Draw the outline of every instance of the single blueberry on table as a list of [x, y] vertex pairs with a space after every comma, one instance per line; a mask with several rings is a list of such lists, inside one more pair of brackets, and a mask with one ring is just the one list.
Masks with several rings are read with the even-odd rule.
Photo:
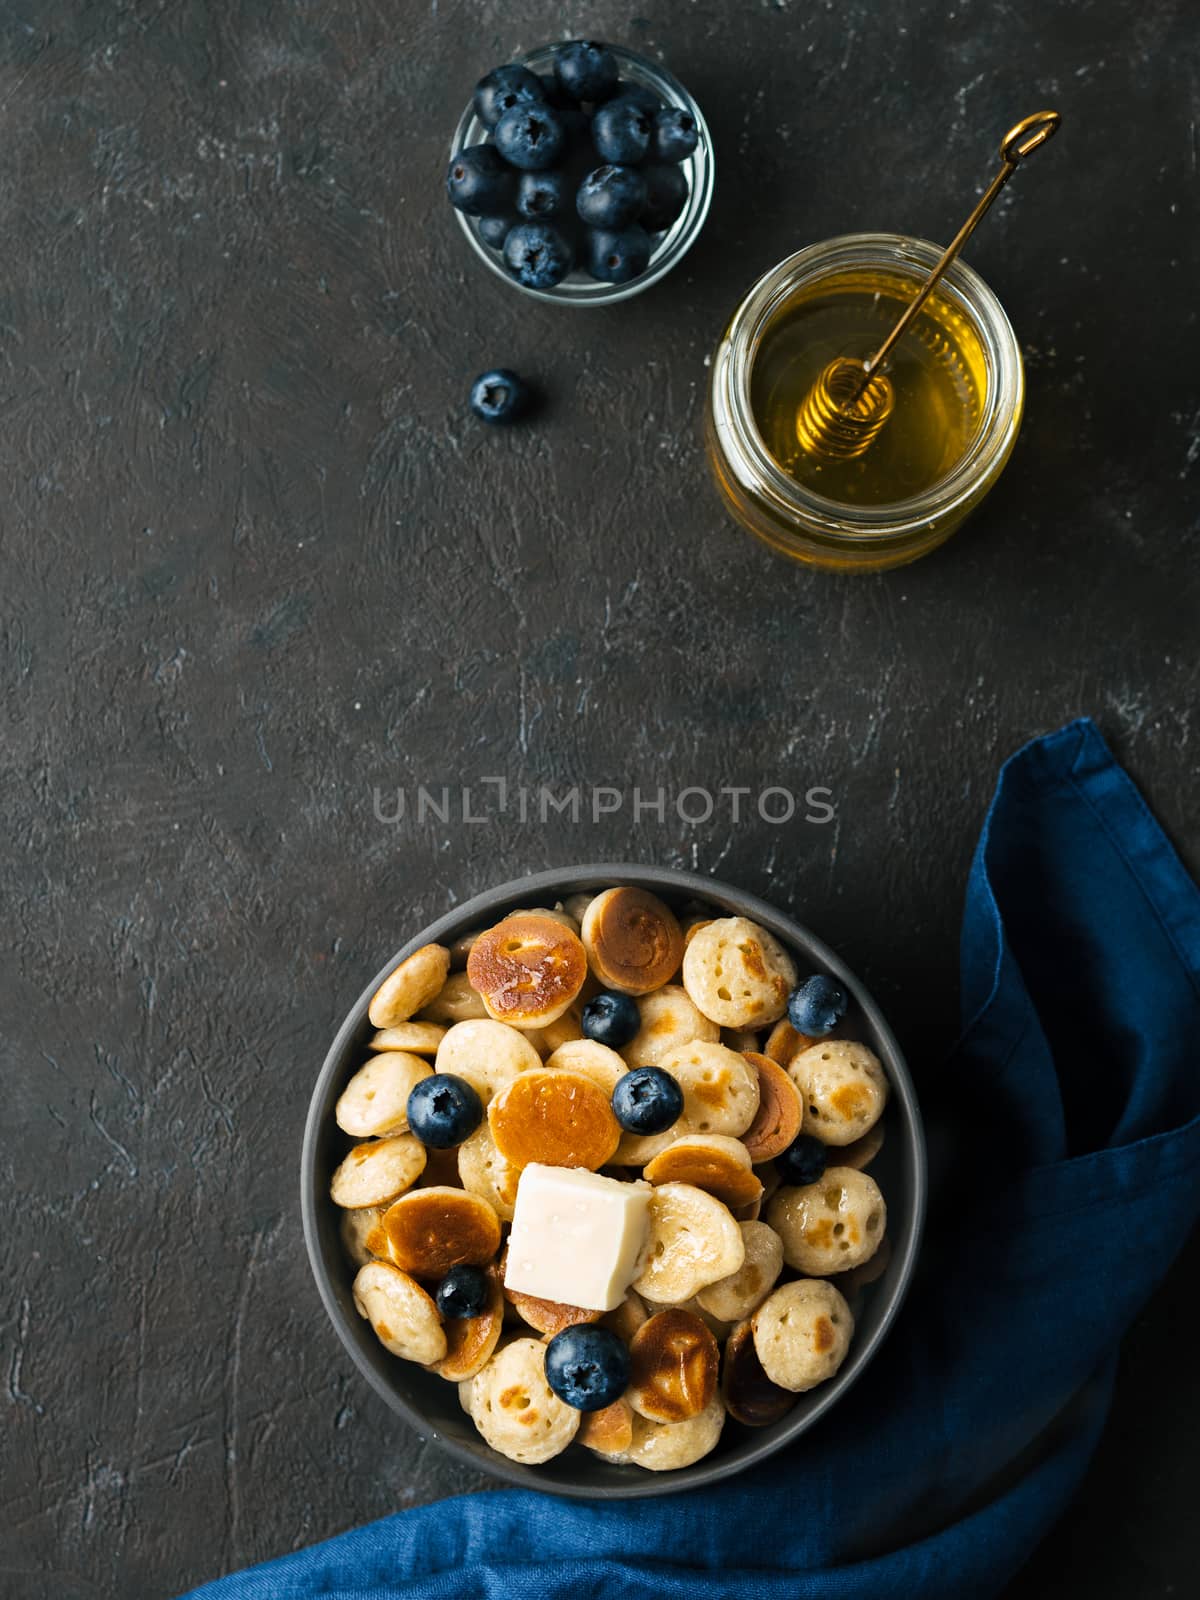
[[546, 1345], [545, 1376], [550, 1389], [568, 1406], [586, 1412], [601, 1410], [619, 1399], [628, 1386], [630, 1374], [630, 1354], [624, 1342], [614, 1331], [595, 1325], [575, 1325], [562, 1330]]
[[647, 201], [640, 218], [641, 225], [651, 234], [664, 232], [675, 222], [685, 206], [689, 192], [687, 179], [680, 167], [675, 165], [648, 164], [639, 169], [646, 183]]
[[621, 230], [590, 229], [585, 264], [588, 272], [597, 281], [619, 284], [627, 283], [645, 271], [650, 261], [652, 245], [649, 235], [643, 227], [637, 224], [631, 224]]
[[619, 95], [597, 108], [591, 124], [592, 139], [597, 154], [606, 162], [635, 165], [647, 155], [656, 126], [650, 114], [631, 97]]
[[612, 1107], [619, 1125], [628, 1132], [648, 1135], [663, 1132], [677, 1121], [683, 1110], [683, 1093], [678, 1081], [663, 1069], [645, 1065], [625, 1073], [617, 1082], [612, 1094]]
[[694, 118], [691, 113], [681, 108], [671, 107], [660, 110], [655, 119], [653, 138], [653, 159], [666, 163], [678, 163], [690, 156], [698, 144], [698, 129]]
[[584, 1037], [614, 1049], [620, 1049], [634, 1038], [640, 1027], [640, 1013], [636, 1002], [631, 996], [613, 991], [602, 991], [587, 1002], [582, 1012], [581, 1025]]
[[426, 1147], [447, 1150], [464, 1142], [483, 1120], [484, 1110], [479, 1095], [471, 1084], [456, 1075], [445, 1073], [434, 1073], [416, 1084], [410, 1093], [407, 1103], [407, 1117], [410, 1131]]
[[454, 1320], [474, 1318], [483, 1314], [490, 1300], [490, 1281], [484, 1269], [478, 1266], [465, 1264], [450, 1268], [438, 1286], [435, 1296], [437, 1308], [443, 1318]]
[[465, 148], [452, 158], [447, 171], [446, 191], [452, 205], [465, 213], [477, 215], [496, 215], [511, 207], [515, 197], [516, 177], [496, 148], [486, 143]]
[[619, 79], [619, 68], [615, 57], [603, 44], [593, 41], [580, 40], [568, 42], [555, 50], [555, 75], [560, 88], [574, 100], [596, 102], [604, 99], [616, 89]]
[[822, 1142], [810, 1135], [800, 1134], [775, 1160], [782, 1181], [789, 1185], [804, 1186], [815, 1183], [823, 1176], [828, 1162], [828, 1149]]
[[843, 986], [825, 974], [814, 974], [803, 981], [789, 996], [787, 1009], [789, 1022], [800, 1032], [814, 1038], [824, 1037], [833, 1031], [845, 1017], [849, 1006], [849, 995]]
[[487, 245], [498, 250], [502, 248], [508, 232], [516, 223], [515, 217], [508, 215], [479, 217], [477, 225], [477, 231], [480, 238]]
[[511, 229], [505, 241], [503, 254], [507, 269], [516, 280], [526, 287], [545, 290], [554, 287], [567, 276], [573, 263], [573, 251], [569, 241], [562, 231], [547, 223], [524, 222]]
[[474, 90], [473, 103], [477, 117], [487, 128], [494, 128], [505, 112], [517, 106], [547, 103], [546, 84], [530, 70], [516, 63], [511, 63], [494, 69], [479, 81]]
[[517, 419], [527, 408], [528, 390], [522, 379], [510, 369], [491, 369], [478, 377], [472, 386], [470, 397], [470, 408], [480, 419], [490, 424], [507, 424]]
[[619, 165], [606, 164], [589, 173], [580, 186], [576, 198], [576, 209], [581, 220], [590, 227], [619, 230], [636, 221], [646, 203], [647, 191], [644, 179], [635, 169]]
[[555, 165], [563, 151], [564, 131], [556, 111], [542, 104], [516, 106], [503, 114], [495, 128], [496, 150], [510, 165], [524, 171], [545, 170]]
[[558, 216], [570, 207], [573, 192], [565, 173], [559, 169], [542, 172], [527, 172], [522, 174], [518, 184], [517, 209], [522, 217], [531, 222]]

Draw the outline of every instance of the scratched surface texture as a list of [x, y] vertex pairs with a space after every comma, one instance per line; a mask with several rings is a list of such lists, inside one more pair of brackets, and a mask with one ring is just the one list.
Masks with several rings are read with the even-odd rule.
[[[1200, 391], [1181, 354], [1196, 343], [1197, 55], [1187, 0], [835, 3], [376, 4], [374, 0], [5, 0], [0, 10], [0, 367], [4, 1086], [0, 1258], [0, 1588], [7, 1600], [158, 1596], [395, 1509], [483, 1484], [415, 1439], [364, 1387], [327, 1327], [306, 1267], [297, 1214], [297, 1157], [307, 1095], [328, 1038], [368, 975], [425, 920], [502, 877], [589, 857], [698, 865], [793, 908], [842, 949], [891, 1010], [919, 1077], [954, 1032], [956, 926], [964, 876], [998, 761], [1028, 735], [1094, 712], [1195, 868]], [[1028, 359], [1029, 412], [1013, 464], [987, 506], [946, 550], [907, 572], [845, 580], [790, 568], [725, 523], [706, 481], [698, 437], [708, 351], [741, 290], [785, 251], [832, 233], [882, 227], [945, 239], [988, 174], [1004, 128], [1045, 102], [1065, 113], [1063, 134], [1005, 194], [969, 253], [1008, 307]], [[669, 281], [622, 309], [577, 313], [527, 303], [470, 258], [440, 195], [444, 145], [474, 78], [519, 48], [580, 30], [625, 41], [667, 61], [706, 107], [719, 152], [717, 201], [701, 245]], [[1200, 1388], [1181, 1268], [1129, 1341], [1115, 1418], [1079, 1504], [1012, 1591], [1013, 1595], [1190, 1593], [1200, 1552], [1192, 1499]], [[380, 822], [397, 791], [487, 777], [528, 785], [614, 785], [629, 797], [611, 817]], [[834, 823], [633, 818], [633, 785], [831, 788]], [[496, 362], [519, 367], [545, 390], [543, 414], [517, 431], [488, 433], [465, 413], [468, 380]]]

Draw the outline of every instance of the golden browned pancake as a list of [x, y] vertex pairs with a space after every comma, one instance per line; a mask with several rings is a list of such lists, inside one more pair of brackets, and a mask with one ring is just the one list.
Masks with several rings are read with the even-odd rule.
[[534, 1070], [519, 1075], [491, 1102], [487, 1116], [496, 1147], [512, 1164], [522, 1167], [535, 1162], [550, 1166], [599, 1168], [612, 1158], [619, 1142], [621, 1131], [606, 1095], [592, 1079], [570, 1071]]
[[636, 1332], [630, 1344], [631, 1374], [627, 1396], [637, 1414], [659, 1422], [678, 1422], [699, 1414], [710, 1404], [716, 1389], [720, 1355], [714, 1335], [699, 1317], [678, 1307], [656, 1313]]
[[382, 1225], [387, 1236], [391, 1260], [403, 1270], [424, 1278], [441, 1278], [451, 1267], [462, 1264], [487, 1265], [497, 1253], [500, 1243], [500, 1225], [494, 1209], [483, 1199], [463, 1190], [444, 1186], [413, 1190], [399, 1199], [385, 1214]]
[[768, 1379], [755, 1350], [751, 1320], [746, 1320], [733, 1329], [725, 1343], [722, 1379], [722, 1395], [729, 1415], [746, 1426], [757, 1427], [770, 1425], [782, 1419], [795, 1403], [796, 1395]]
[[783, 1068], [767, 1054], [746, 1051], [745, 1058], [757, 1072], [760, 1093], [758, 1110], [753, 1121], [742, 1137], [753, 1162], [757, 1164], [777, 1156], [790, 1145], [801, 1131], [803, 1116], [803, 1106], [796, 1086]]
[[607, 987], [635, 995], [646, 994], [668, 982], [678, 970], [684, 949], [683, 935], [675, 915], [660, 899], [644, 890], [628, 887], [609, 889], [589, 903], [580, 930], [592, 972]]
[[587, 974], [587, 959], [578, 934], [554, 917], [537, 913], [520, 913], [509, 916], [479, 936], [468, 957], [467, 974], [492, 1019], [530, 1030], [547, 1026], [565, 1013], [580, 992]]

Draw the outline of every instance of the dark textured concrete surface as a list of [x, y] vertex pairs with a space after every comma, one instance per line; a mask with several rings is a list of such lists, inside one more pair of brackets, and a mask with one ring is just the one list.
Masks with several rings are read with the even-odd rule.
[[[579, 5], [312, 0], [5, 0], [0, 9], [0, 405], [4, 909], [0, 1590], [7, 1599], [154, 1596], [477, 1481], [418, 1443], [358, 1382], [325, 1322], [304, 1259], [296, 1207], [299, 1138], [310, 1083], [340, 1014], [392, 948], [449, 903], [525, 868], [622, 855], [701, 867], [791, 907], [839, 946], [891, 1009], [919, 1077], [954, 1032], [956, 925], [965, 872], [998, 761], [1024, 738], [1085, 710], [1097, 716], [1194, 868], [1200, 860], [1195, 806], [1200, 385], [1182, 357], [1196, 348], [1198, 102], [1195, 15], [1187, 0], [827, 3]], [[923, 565], [881, 578], [837, 579], [789, 567], [725, 523], [706, 480], [699, 441], [706, 354], [747, 283], [793, 246], [862, 227], [946, 237], [987, 175], [1003, 129], [1044, 102], [1062, 109], [1065, 131], [1007, 191], [969, 253], [1007, 305], [1028, 357], [1028, 420], [1007, 478], [966, 531]], [[522, 46], [585, 30], [665, 58], [707, 108], [718, 149], [718, 199], [701, 245], [664, 286], [615, 311], [575, 313], [529, 304], [470, 259], [440, 195], [447, 133], [476, 75]], [[1191, 1498], [1200, 1394], [1182, 1265], [1129, 1340], [1116, 1414], [1082, 1499], [1012, 1592], [1140, 1597], [1194, 1592], [1200, 1548]], [[838, 814], [831, 825], [632, 820], [379, 823], [372, 788], [469, 783], [489, 774], [526, 784], [829, 786]], [[518, 366], [545, 389], [544, 414], [511, 434], [484, 431], [464, 411], [469, 378], [494, 362]]]

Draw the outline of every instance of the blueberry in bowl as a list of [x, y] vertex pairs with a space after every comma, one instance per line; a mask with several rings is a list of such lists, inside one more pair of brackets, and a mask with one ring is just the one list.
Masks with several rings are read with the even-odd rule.
[[[701, 110], [687, 90], [661, 65], [615, 44], [578, 40], [540, 47], [483, 74], [453, 136], [446, 190], [461, 229], [487, 267], [523, 292], [557, 304], [600, 305], [615, 303], [658, 282], [692, 246], [708, 214], [715, 174], [712, 144]], [[512, 232], [528, 224], [552, 224], [560, 238], [539, 241]], [[624, 175], [597, 186], [594, 175], [607, 167]]]

